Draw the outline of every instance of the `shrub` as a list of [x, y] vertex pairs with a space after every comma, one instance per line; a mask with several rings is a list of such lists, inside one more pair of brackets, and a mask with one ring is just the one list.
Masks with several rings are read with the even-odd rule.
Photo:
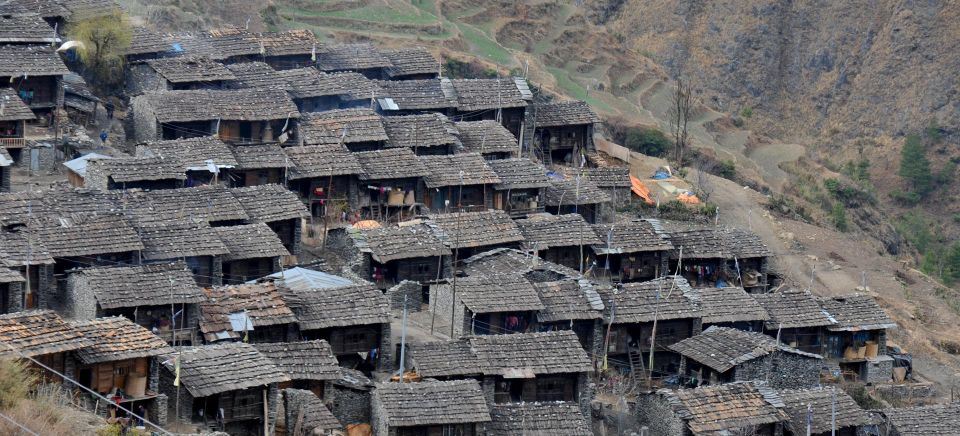
[[838, 203], [840, 202], [834, 204], [831, 215], [834, 226], [840, 231], [845, 233], [848, 229], [848, 225], [846, 215], [846, 210], [842, 203]]
[[916, 194], [919, 200], [925, 197], [932, 189], [933, 177], [930, 168], [930, 162], [926, 156], [924, 147], [920, 138], [916, 135], [909, 135], [907, 138], [901, 153], [901, 159], [899, 175], [905, 179], [910, 185], [912, 193]]
[[753, 113], [753, 109], [750, 107], [745, 107], [740, 111], [741, 116], [748, 119], [752, 117]]
[[624, 140], [624, 145], [630, 149], [649, 156], [661, 157], [667, 154], [670, 150], [672, 146], [671, 140], [661, 131], [656, 129], [642, 128], [628, 128]]
[[717, 168], [718, 175], [727, 179], [732, 179], [736, 177], [736, 169], [735, 162], [731, 160], [721, 160]]
[[12, 360], [0, 360], [0, 409], [6, 410], [13, 408], [21, 399], [25, 398], [28, 393], [35, 382], [35, 377], [23, 362]]

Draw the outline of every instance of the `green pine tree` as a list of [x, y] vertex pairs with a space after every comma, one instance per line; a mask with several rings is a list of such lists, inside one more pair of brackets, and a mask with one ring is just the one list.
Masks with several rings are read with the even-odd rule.
[[930, 163], [925, 154], [925, 150], [922, 141], [918, 135], [909, 135], [901, 152], [901, 160], [899, 174], [902, 177], [910, 184], [912, 192], [921, 198], [929, 194], [932, 189], [933, 178], [930, 167]]

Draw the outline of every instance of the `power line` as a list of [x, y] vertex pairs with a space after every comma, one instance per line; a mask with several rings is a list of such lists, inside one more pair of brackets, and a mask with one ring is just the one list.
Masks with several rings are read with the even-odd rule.
[[6, 420], [20, 428], [24, 431], [34, 436], [40, 436], [39, 433], [35, 432], [4, 414], [0, 413], [0, 418], [2, 418]]

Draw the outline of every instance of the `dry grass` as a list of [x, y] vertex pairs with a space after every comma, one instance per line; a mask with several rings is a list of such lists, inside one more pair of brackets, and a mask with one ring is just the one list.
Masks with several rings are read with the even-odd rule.
[[[33, 371], [22, 362], [10, 360], [0, 360], [0, 413], [37, 434], [54, 436], [61, 435], [92, 434], [97, 424], [101, 423], [98, 418], [72, 408], [70, 393], [58, 385], [46, 384], [36, 384], [37, 378]], [[14, 436], [31, 434], [5, 419], [0, 419], [0, 434]]]

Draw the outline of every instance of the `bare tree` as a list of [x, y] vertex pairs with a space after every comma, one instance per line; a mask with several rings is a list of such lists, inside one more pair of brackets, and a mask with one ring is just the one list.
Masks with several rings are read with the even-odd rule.
[[700, 158], [697, 163], [697, 172], [695, 181], [695, 185], [698, 197], [704, 202], [708, 202], [711, 195], [716, 189], [715, 183], [711, 178], [711, 174], [715, 171], [717, 164], [712, 161], [704, 158]]
[[671, 108], [669, 113], [670, 117], [671, 129], [674, 137], [675, 145], [675, 149], [674, 158], [678, 167], [682, 167], [684, 150], [687, 148], [689, 139], [688, 134], [688, 122], [693, 110], [693, 100], [689, 85], [680, 77], [678, 77], [673, 95]]

